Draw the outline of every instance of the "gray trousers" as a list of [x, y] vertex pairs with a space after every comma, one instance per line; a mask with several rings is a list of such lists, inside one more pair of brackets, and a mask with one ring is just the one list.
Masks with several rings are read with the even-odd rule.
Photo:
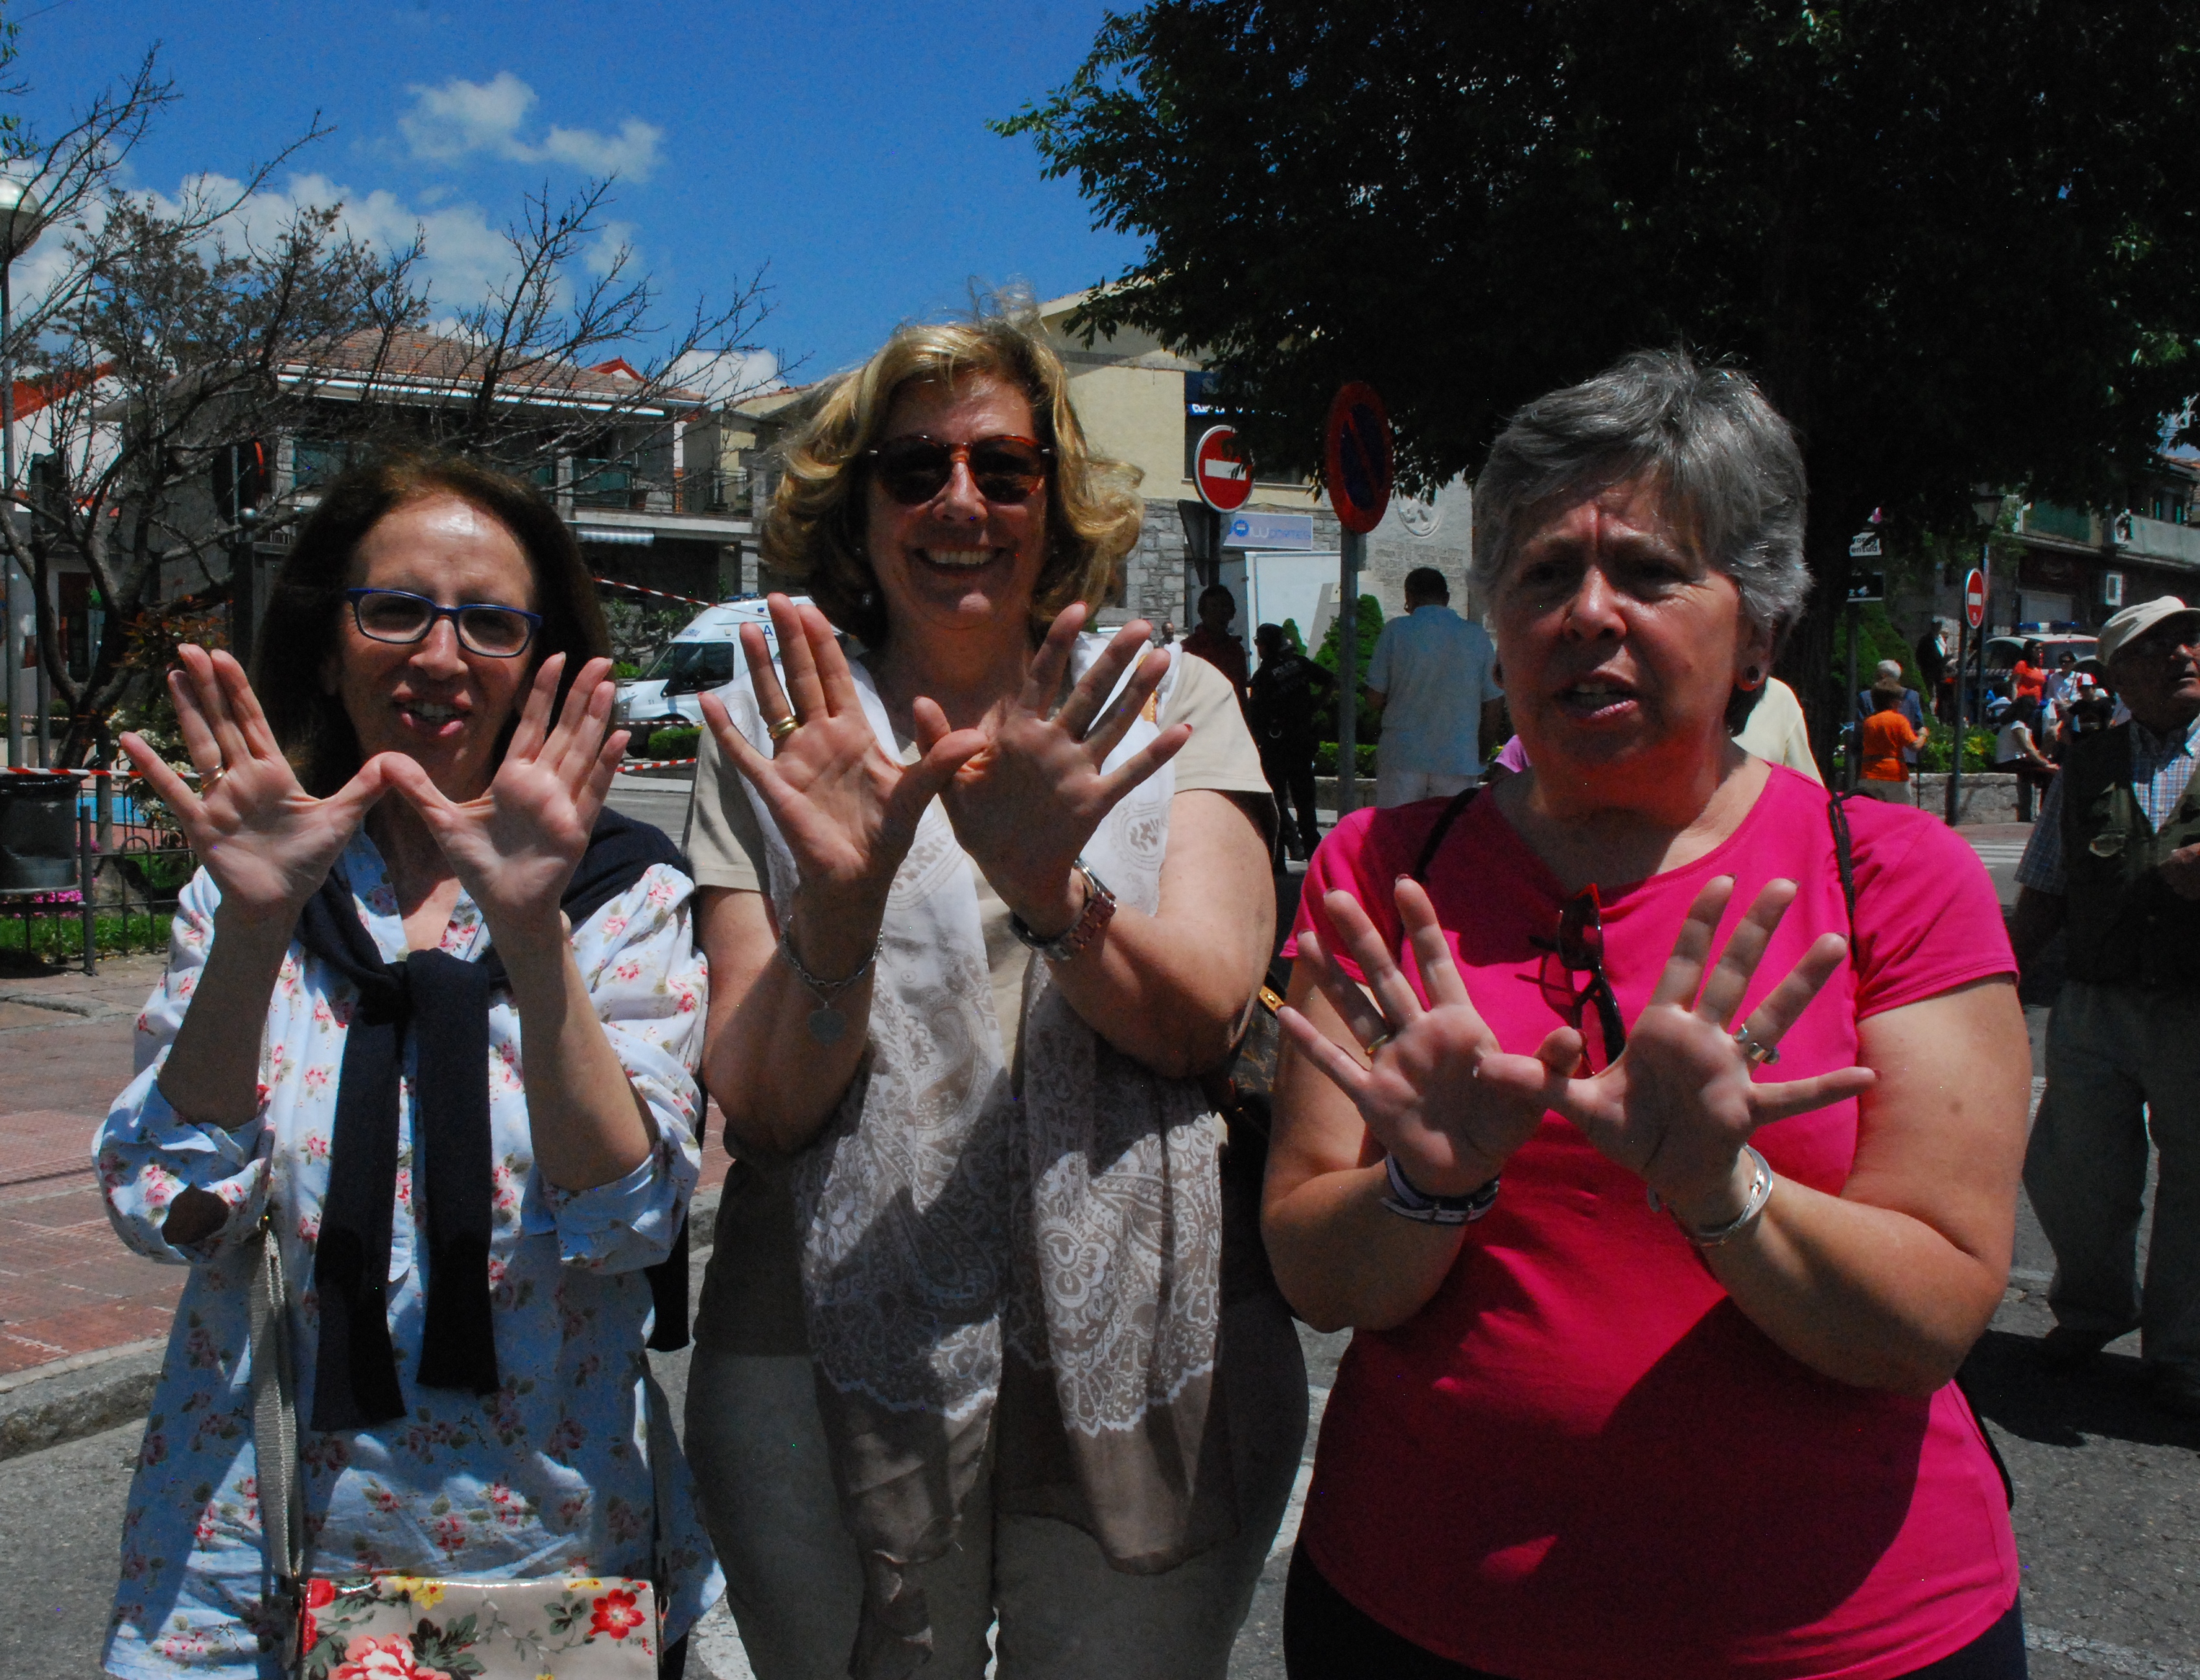
[[[2071, 981], [2055, 1004], [2048, 1042], [2046, 1086], [2024, 1164], [2024, 1185], [2057, 1257], [2050, 1302], [2059, 1325], [2104, 1343], [2138, 1326], [2147, 1362], [2200, 1374], [2200, 994]], [[2136, 1275], [2136, 1243], [2151, 1133], [2160, 1160], [2144, 1291]]]
[[[928, 1598], [935, 1647], [925, 1680], [980, 1680], [997, 1619], [998, 1680], [1225, 1680], [1229, 1654], [1284, 1514], [1300, 1459], [1307, 1420], [1306, 1378], [1293, 1327], [1280, 1299], [1267, 1294], [1226, 1309], [1230, 1373], [1226, 1395], [1246, 1526], [1236, 1538], [1161, 1576], [1132, 1576], [1110, 1569], [1097, 1543], [1080, 1528], [1058, 1519], [996, 1514], [984, 1479], [964, 1507], [957, 1549], [916, 1571]], [[734, 1354], [699, 1344], [690, 1367], [684, 1440], [706, 1523], [728, 1581], [728, 1601], [758, 1680], [844, 1680], [857, 1624], [862, 1579], [856, 1548], [841, 1522], [808, 1355]]]

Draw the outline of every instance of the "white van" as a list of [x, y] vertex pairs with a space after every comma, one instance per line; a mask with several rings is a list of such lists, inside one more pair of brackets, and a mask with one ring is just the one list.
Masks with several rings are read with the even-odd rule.
[[737, 632], [743, 624], [758, 624], [776, 664], [776, 635], [764, 598], [753, 597], [724, 602], [705, 609], [666, 645], [638, 677], [617, 683], [611, 723], [634, 731], [636, 752], [646, 746], [649, 733], [657, 729], [701, 725], [700, 695], [731, 683], [743, 667]]

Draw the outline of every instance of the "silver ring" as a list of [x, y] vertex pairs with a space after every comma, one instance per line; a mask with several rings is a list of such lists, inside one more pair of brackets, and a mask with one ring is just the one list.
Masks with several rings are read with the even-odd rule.
[[1746, 1023], [1733, 1032], [1733, 1039], [1753, 1065], [1770, 1065], [1779, 1061], [1781, 1052], [1776, 1045], [1765, 1043], [1754, 1036]]

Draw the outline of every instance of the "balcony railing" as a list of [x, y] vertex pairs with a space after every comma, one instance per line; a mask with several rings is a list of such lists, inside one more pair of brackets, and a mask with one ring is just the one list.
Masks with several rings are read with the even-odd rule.
[[2026, 507], [2022, 525], [2025, 533], [2051, 536], [2074, 541], [2098, 545], [2103, 539], [2093, 514], [2087, 510], [2073, 508], [2044, 501], [2033, 501]]
[[2118, 517], [2115, 524], [2115, 541], [2121, 552], [2154, 561], [2200, 571], [2200, 527], [2161, 520], [2128, 512]]
[[576, 460], [570, 491], [576, 508], [614, 508], [636, 512], [686, 514], [731, 513], [745, 510], [747, 499], [746, 482], [740, 477], [711, 469], [677, 472], [670, 482], [649, 477], [627, 466], [611, 463]]

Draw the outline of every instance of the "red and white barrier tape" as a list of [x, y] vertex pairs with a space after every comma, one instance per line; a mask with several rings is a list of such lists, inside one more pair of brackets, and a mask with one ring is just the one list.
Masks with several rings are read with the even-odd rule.
[[694, 758], [661, 760], [623, 760], [618, 768], [621, 774], [635, 770], [696, 765], [699, 760]]
[[594, 576], [592, 580], [599, 586], [699, 607], [710, 607], [718, 603]]

